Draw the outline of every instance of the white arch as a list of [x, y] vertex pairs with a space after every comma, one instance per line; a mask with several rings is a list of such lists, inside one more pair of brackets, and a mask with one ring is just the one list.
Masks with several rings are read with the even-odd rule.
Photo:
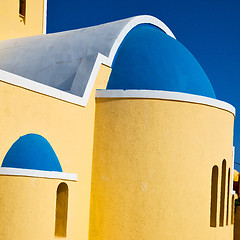
[[[46, 95], [59, 99], [85, 107], [87, 103], [94, 85], [96, 78], [100, 68], [101, 64], [111, 67], [112, 63], [117, 51], [125, 37], [132, 29], [138, 25], [143, 24], [150, 24], [155, 26], [162, 30], [171, 37], [176, 38], [171, 31], [163, 22], [156, 18], [151, 16], [139, 16], [124, 20], [126, 23], [116, 36], [114, 42], [110, 44], [109, 49], [109, 56], [106, 56], [98, 52], [97, 51], [95, 57], [91, 59], [93, 64], [89, 78], [84, 92], [83, 97], [78, 96], [46, 85], [2, 70], [0, 70], [0, 81], [5, 82], [28, 89]], [[119, 92], [122, 97], [126, 95], [126, 93], [128, 97], [145, 97], [151, 97], [163, 99], [173, 99], [181, 101], [185, 101], [199, 103], [224, 109], [234, 114], [235, 116], [235, 108], [229, 104], [215, 99], [199, 96], [192, 94], [178, 93], [174, 92], [160, 91], [145, 91], [135, 90], [133, 91], [126, 91], [122, 92], [120, 91], [116, 92], [118, 96]], [[116, 93], [113, 91], [107, 91], [103, 93], [107, 95], [109, 94], [113, 97], [111, 94]], [[104, 97], [99, 92], [98, 90], [97, 97]]]
[[[63, 91], [53, 87], [20, 76], [0, 69], [0, 80], [21, 87], [43, 94], [72, 103], [82, 106], [86, 106], [95, 82], [98, 72], [100, 68], [101, 64], [111, 67], [114, 58], [116, 53], [122, 42], [126, 36], [132, 29], [138, 25], [143, 24], [150, 24], [155, 26], [162, 30], [171, 37], [175, 38], [171, 31], [163, 22], [156, 18], [151, 16], [146, 15], [142, 15], [123, 20], [122, 21], [123, 25], [117, 25], [120, 21], [109, 23], [113, 28], [113, 32], [118, 32], [114, 39], [113, 43], [110, 42], [106, 44], [109, 53], [108, 56], [104, 55], [100, 53], [100, 49], [93, 53], [91, 61], [86, 65], [91, 69], [90, 72], [83, 96], [78, 96], [68, 92]], [[44, 0], [44, 18], [46, 21], [46, 8], [47, 0]], [[103, 25], [100, 25], [99, 28], [104, 30]], [[122, 28], [119, 33], [117, 28], [121, 28]], [[46, 29], [46, 25], [44, 22], [44, 29]], [[86, 75], [86, 73], [83, 73], [81, 68], [80, 72]], [[113, 25], [117, 24], [116, 27]], [[96, 25], [96, 30], [98, 27]], [[41, 38], [38, 39], [41, 41]], [[96, 41], [98, 40], [96, 37]], [[103, 41], [103, 45], [105, 44]]]
[[156, 18], [152, 16], [147, 15], [143, 15], [141, 16], [137, 16], [131, 19], [125, 26], [118, 36], [114, 43], [112, 47], [109, 55], [109, 59], [111, 62], [112, 65], [113, 60], [118, 49], [126, 36], [132, 29], [138, 25], [143, 24], [150, 24], [155, 26], [162, 30], [167, 34], [172, 37], [176, 39], [172, 32], [171, 31], [163, 22]]
[[82, 99], [82, 104], [78, 105], [86, 106], [87, 103], [91, 93], [98, 72], [101, 65], [102, 64], [104, 64], [110, 67], [112, 66], [112, 63], [118, 49], [126, 36], [132, 29], [138, 25], [143, 24], [150, 24], [155, 26], [162, 30], [167, 34], [172, 37], [176, 39], [174, 35], [171, 31], [163, 22], [156, 18], [152, 16], [146, 15], [140, 15], [142, 16], [138, 16], [131, 18], [131, 20], [127, 23], [119, 34], [111, 48], [109, 56], [107, 57], [102, 54], [99, 53], [96, 60], [93, 68], [87, 85]]

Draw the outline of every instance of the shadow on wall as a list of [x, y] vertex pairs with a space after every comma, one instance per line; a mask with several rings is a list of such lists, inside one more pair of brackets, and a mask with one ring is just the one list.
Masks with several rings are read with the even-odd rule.
[[[230, 196], [230, 189], [231, 183], [230, 185], [231, 170], [232, 169], [228, 168], [228, 175], [227, 173], [226, 162], [225, 158], [222, 162], [221, 175], [221, 182], [220, 203], [219, 222], [219, 226], [221, 227], [228, 226], [230, 221], [233, 226], [234, 222], [234, 194], [231, 199]], [[219, 172], [218, 167], [216, 164], [212, 169], [211, 190], [211, 194], [210, 215], [210, 227], [217, 227], [218, 211], [217, 213], [218, 205], [218, 192]], [[231, 217], [229, 216], [230, 210], [229, 212], [230, 205], [231, 207]], [[227, 178], [227, 190], [226, 187], [226, 176]], [[224, 205], [225, 201], [227, 202], [226, 206]], [[230, 199], [231, 201], [231, 206], [230, 203]], [[223, 220], [226, 219], [226, 221]]]
[[67, 233], [67, 221], [68, 203], [68, 187], [66, 183], [62, 182], [58, 187], [57, 189], [56, 204], [56, 209], [55, 228], [55, 236], [58, 237], [66, 237]]

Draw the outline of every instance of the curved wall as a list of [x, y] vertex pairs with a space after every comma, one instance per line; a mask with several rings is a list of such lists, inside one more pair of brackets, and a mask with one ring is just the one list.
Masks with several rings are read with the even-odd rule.
[[[211, 183], [212, 167], [217, 164], [220, 176], [223, 158], [227, 160], [227, 169], [232, 167], [233, 126], [234, 115], [228, 111], [200, 104], [176, 101], [155, 99], [105, 98], [97, 98], [96, 103], [96, 113], [94, 151], [92, 179], [90, 224], [90, 239], [98, 240], [102, 239], [129, 240], [141, 239], [152, 240], [163, 239], [167, 240], [218, 239], [231, 239], [233, 227], [229, 221], [226, 227], [226, 215], [224, 211], [224, 227], [219, 227], [220, 177], [218, 181], [217, 228], [210, 227]], [[225, 197], [225, 206], [227, 206], [227, 197]]]
[[[67, 102], [16, 86], [4, 82], [0, 82], [0, 112], [3, 113], [0, 119], [1, 130], [0, 139], [1, 146], [0, 151], [0, 164], [7, 152], [17, 138], [29, 132], [33, 132], [43, 136], [50, 142], [58, 157], [61, 163], [64, 173], [71, 172], [78, 174], [78, 181], [69, 188], [69, 205], [68, 240], [88, 240], [91, 183], [92, 161], [95, 106], [95, 89], [105, 88], [111, 69], [105, 66], [101, 65], [95, 84], [86, 108], [81, 107]], [[53, 180], [41, 178], [19, 177], [0, 175], [0, 223], [0, 239], [29, 240], [43, 240], [54, 239], [54, 229], [53, 225], [55, 209], [54, 207], [57, 185], [56, 180]], [[14, 230], [16, 226], [16, 234], [20, 231], [21, 235], [15, 235]], [[44, 222], [44, 225], [35, 223]], [[36, 222], [31, 222], [36, 218]]]
[[56, 196], [58, 186], [62, 182], [66, 182], [70, 191], [68, 202], [68, 231], [67, 238], [64, 240], [77, 239], [70, 236], [73, 236], [74, 226], [72, 219], [76, 211], [74, 204], [77, 190], [74, 182], [56, 179], [36, 178], [21, 176], [8, 176], [0, 175], [0, 185], [5, 186], [0, 188], [1, 203], [0, 206], [0, 219], [1, 223], [0, 232], [1, 239], [10, 240], [10, 239], [21, 240], [50, 240], [55, 239], [54, 233], [55, 227]]

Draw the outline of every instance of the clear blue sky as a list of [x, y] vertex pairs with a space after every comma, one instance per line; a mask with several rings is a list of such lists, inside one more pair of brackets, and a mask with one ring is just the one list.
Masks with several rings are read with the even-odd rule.
[[[234, 144], [236, 148], [236, 155], [235, 162], [240, 162], [240, 97], [239, 93], [240, 85], [240, 0], [202, 0], [198, 1], [188, 0], [177, 0], [173, 1], [169, 0], [126, 0], [116, 1], [104, 0], [100, 1], [78, 0], [48, 0], [48, 13], [47, 32], [49, 33], [81, 28], [100, 24], [138, 15], [151, 15], [156, 17], [163, 21], [172, 31], [178, 40], [188, 48], [200, 63], [208, 76], [216, 93], [217, 99], [225, 101], [235, 106], [237, 113], [235, 123], [234, 140]], [[235, 165], [235, 168], [240, 171], [240, 165]]]

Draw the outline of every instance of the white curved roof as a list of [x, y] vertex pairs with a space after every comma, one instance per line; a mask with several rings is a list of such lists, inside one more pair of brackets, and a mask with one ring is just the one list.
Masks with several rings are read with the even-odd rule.
[[[154, 25], [160, 28], [167, 34], [174, 38], [174, 36], [165, 24], [156, 18], [151, 16], [138, 16], [97, 26], [64, 32], [30, 37], [18, 39], [5, 40], [0, 42], [0, 69], [26, 78], [39, 84], [35, 84], [27, 79], [24, 84], [29, 86], [29, 88], [45, 88], [41, 84], [58, 90], [54, 97], [61, 95], [61, 99], [68, 101], [68, 99], [72, 94], [76, 96], [75, 100], [70, 101], [80, 105], [86, 105], [88, 99], [101, 63], [110, 66], [121, 43], [129, 31], [137, 25], [146, 23]], [[5, 78], [8, 74], [0, 70], [0, 76], [5, 73]], [[9, 78], [14, 78], [12, 74]]]

